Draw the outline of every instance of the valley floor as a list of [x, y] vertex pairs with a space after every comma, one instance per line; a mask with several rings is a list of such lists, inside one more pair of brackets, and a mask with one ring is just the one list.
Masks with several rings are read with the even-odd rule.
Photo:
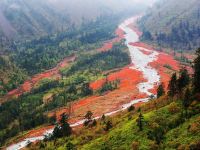
[[[104, 80], [113, 81], [119, 79], [120, 83], [119, 88], [113, 91], [108, 92], [102, 95], [96, 95], [92, 96], [73, 102], [71, 106], [73, 110], [71, 119], [69, 122], [74, 126], [80, 125], [84, 122], [83, 118], [85, 113], [89, 110], [93, 112], [95, 118], [99, 118], [103, 114], [110, 115], [116, 113], [129, 107], [133, 104], [137, 107], [144, 103], [148, 101], [150, 95], [156, 95], [156, 90], [161, 81], [163, 82], [166, 89], [169, 80], [173, 71], [178, 71], [180, 67], [178, 62], [174, 59], [172, 55], [157, 51], [150, 46], [143, 43], [139, 42], [139, 37], [141, 34], [137, 28], [135, 24], [136, 18], [132, 18], [125, 21], [116, 31], [118, 38], [110, 41], [103, 46], [99, 51], [104, 51], [108, 50], [112, 47], [113, 43], [118, 42], [124, 38], [129, 49], [130, 54], [132, 62], [131, 64], [125, 67], [115, 70], [108, 75], [106, 79], [101, 79], [90, 83], [90, 87], [94, 90], [98, 89], [106, 81]], [[58, 77], [59, 75], [59, 69], [68, 65], [68, 63], [75, 60], [75, 56], [66, 59], [55, 68], [42, 74], [37, 75], [30, 80], [26, 82], [19, 88], [9, 93], [9, 95], [16, 96], [20, 95], [19, 91], [29, 91], [33, 83], [35, 83], [44, 78], [53, 77], [51, 76]], [[44, 139], [44, 135], [47, 131], [52, 132], [53, 127], [47, 127], [30, 131], [20, 140], [18, 144], [11, 145], [8, 149], [11, 150], [22, 148], [28, 144], [27, 142], [35, 142], [33, 141]], [[64, 107], [53, 111], [49, 112], [49, 116], [56, 114], [57, 118], [59, 118], [61, 114], [68, 111], [68, 107]], [[108, 138], [104, 137], [97, 140], [93, 143], [84, 146], [84, 149], [93, 149], [94, 145], [98, 145], [99, 141], [106, 138]], [[127, 135], [130, 128], [130, 124], [134, 123], [134, 121], [130, 122], [127, 122], [127, 130], [125, 135]], [[116, 144], [116, 148], [120, 145]], [[117, 133], [123, 131], [116, 131]], [[149, 116], [147, 113], [147, 119]], [[130, 141], [128, 144], [133, 141]]]

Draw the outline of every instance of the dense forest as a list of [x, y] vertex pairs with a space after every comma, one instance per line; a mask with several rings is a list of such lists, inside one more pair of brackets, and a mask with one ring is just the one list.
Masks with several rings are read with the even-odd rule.
[[77, 51], [91, 50], [97, 48], [104, 41], [111, 39], [115, 36], [113, 31], [115, 30], [120, 18], [119, 16], [101, 16], [94, 21], [85, 23], [79, 28], [72, 28], [68, 31], [55, 35], [50, 36], [42, 37], [38, 39], [26, 42], [25, 43], [21, 42], [18, 44], [16, 44], [16, 51], [13, 55], [12, 58], [16, 64], [23, 68], [31, 75], [45, 70], [51, 68], [57, 64], [61, 60], [67, 56], [71, 55], [73, 53], [77, 53]]
[[198, 0], [190, 0], [192, 1], [184, 0], [185, 1], [179, 0], [175, 1], [171, 0], [165, 0], [157, 2], [157, 3], [154, 7], [149, 10], [146, 15], [142, 17], [142, 18], [139, 22], [139, 26], [140, 26], [143, 32], [143, 36], [141, 38], [142, 40], [152, 42], [157, 44], [158, 46], [163, 47], [173, 48], [177, 50], [191, 50], [195, 49], [199, 47], [200, 39], [200, 25], [199, 21], [200, 17], [200, 11], [199, 7], [200, 3]]

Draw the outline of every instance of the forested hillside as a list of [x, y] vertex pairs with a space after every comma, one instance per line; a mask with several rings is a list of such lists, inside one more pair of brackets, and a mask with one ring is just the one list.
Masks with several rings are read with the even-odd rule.
[[8, 56], [3, 55], [1, 56], [0, 57], [0, 97], [5, 94], [9, 91], [15, 88], [25, 80], [27, 76], [26, 75], [25, 71], [21, 69], [12, 63]]
[[156, 43], [158, 46], [163, 47], [168, 47], [173, 48], [177, 50], [191, 50], [199, 47], [200, 45], [200, 21], [199, 23], [200, 17], [200, 1], [198, 0], [160, 0], [162, 1], [158, 1], [156, 5], [154, 5], [140, 21], [139, 24], [144, 33], [142, 37], [142, 40]]
[[6, 48], [2, 47], [1, 64], [0, 71], [3, 73], [0, 75], [1, 79], [0, 97], [4, 95], [11, 90], [14, 89], [22, 83], [26, 79], [31, 76], [44, 71], [50, 69], [54, 67], [62, 60], [66, 57], [74, 54], [78, 54], [96, 49], [100, 47], [104, 41], [110, 40], [116, 36], [114, 32], [121, 19], [124, 15], [104, 15], [106, 16], [97, 17], [95, 21], [91, 21], [81, 25], [79, 28], [75, 28], [71, 27], [70, 30], [54, 35], [50, 35], [35, 39], [29, 41], [17, 42], [11, 44]]
[[[113, 0], [105, 1], [106, 0], [101, 1], [99, 0], [95, 1], [91, 0], [87, 0], [83, 2], [82, 0], [73, 0], [75, 1], [67, 0], [56, 0], [58, 1], [50, 0], [16, 0], [0, 0], [0, 31], [1, 39], [7, 38], [9, 39], [20, 40], [29, 38], [33, 39], [35, 37], [40, 37], [45, 35], [54, 34], [60, 32], [67, 31], [71, 27], [75, 26], [79, 26], [83, 23], [93, 20], [102, 15], [110, 15], [114, 13], [118, 13], [124, 10], [127, 10], [127, 6], [134, 8], [134, 3], [125, 3], [121, 0], [118, 3]], [[136, 8], [132, 9], [133, 11], [138, 10], [145, 7], [143, 6]]]

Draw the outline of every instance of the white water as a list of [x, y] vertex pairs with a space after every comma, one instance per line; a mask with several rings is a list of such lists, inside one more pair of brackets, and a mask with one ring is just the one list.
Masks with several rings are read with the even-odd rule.
[[[138, 47], [130, 45], [130, 43], [138, 42], [139, 41], [139, 37], [138, 36], [133, 30], [128, 27], [129, 24], [134, 22], [137, 18], [135, 17], [133, 18], [128, 19], [125, 21], [119, 27], [126, 33], [125, 38], [127, 47], [128, 46], [130, 52], [132, 63], [135, 65], [129, 68], [134, 69], [136, 69], [142, 72], [144, 77], [147, 81], [144, 82], [139, 84], [138, 87], [140, 93], [145, 93], [149, 96], [153, 94], [152, 93], [148, 91], [153, 88], [155, 85], [159, 83], [160, 79], [160, 77], [155, 69], [150, 66], [149, 67], [149, 63], [154, 61], [157, 59], [158, 53], [154, 51], [149, 55], [144, 55], [146, 54], [142, 53]], [[53, 130], [52, 128], [51, 130], [47, 130], [43, 135], [43, 136], [28, 138], [16, 144], [14, 144], [8, 147], [7, 150], [18, 150], [25, 147], [31, 142], [33, 142], [44, 139], [46, 135], [52, 134]], [[145, 99], [140, 99], [134, 100], [129, 103], [125, 104], [119, 109], [105, 114], [105, 116], [109, 116], [121, 111], [125, 110], [131, 106], [132, 105], [141, 102], [146, 102], [150, 99], [148, 98], [143, 98]], [[72, 124], [71, 123], [71, 127], [79, 126], [79, 125], [83, 124], [85, 120], [84, 119]], [[152, 50], [144, 49], [147, 51], [151, 51]], [[98, 119], [101, 117], [97, 117], [94, 119]]]
[[[148, 81], [139, 84], [138, 86], [139, 90], [141, 93], [145, 93], [150, 96], [152, 93], [148, 91], [151, 89], [156, 85], [154, 84], [158, 84], [160, 80], [160, 76], [159, 76], [157, 71], [149, 65], [149, 63], [155, 61], [157, 58], [158, 54], [156, 51], [152, 51], [153, 52], [149, 55], [147, 55], [142, 52], [141, 52], [139, 48], [135, 46], [133, 46], [129, 43], [134, 43], [139, 41], [139, 36], [133, 30], [128, 27], [129, 24], [135, 22], [137, 18], [138, 17], [134, 17], [127, 20], [119, 26], [126, 34], [125, 37], [126, 41], [126, 45], [128, 46], [131, 57], [132, 62], [134, 65], [134, 66], [130, 68], [135, 69], [136, 69], [142, 72], [143, 73], [143, 77]], [[147, 50], [149, 51], [150, 51], [152, 50]], [[144, 49], [146, 50], [148, 49]]]

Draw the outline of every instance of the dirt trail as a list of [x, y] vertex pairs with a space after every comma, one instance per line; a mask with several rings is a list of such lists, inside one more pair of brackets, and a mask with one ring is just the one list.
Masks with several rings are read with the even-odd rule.
[[26, 81], [20, 86], [16, 89], [12, 90], [13, 91], [8, 92], [8, 94], [1, 99], [0, 98], [0, 103], [2, 103], [12, 98], [16, 98], [27, 92], [30, 92], [33, 87], [43, 79], [48, 78], [54, 78], [59, 79], [61, 77], [59, 71], [60, 69], [68, 66], [70, 62], [73, 62], [76, 58], [76, 56], [74, 55], [71, 56], [64, 59], [59, 63], [58, 62], [57, 66], [51, 69], [41, 73], [35, 75], [30, 79]]

